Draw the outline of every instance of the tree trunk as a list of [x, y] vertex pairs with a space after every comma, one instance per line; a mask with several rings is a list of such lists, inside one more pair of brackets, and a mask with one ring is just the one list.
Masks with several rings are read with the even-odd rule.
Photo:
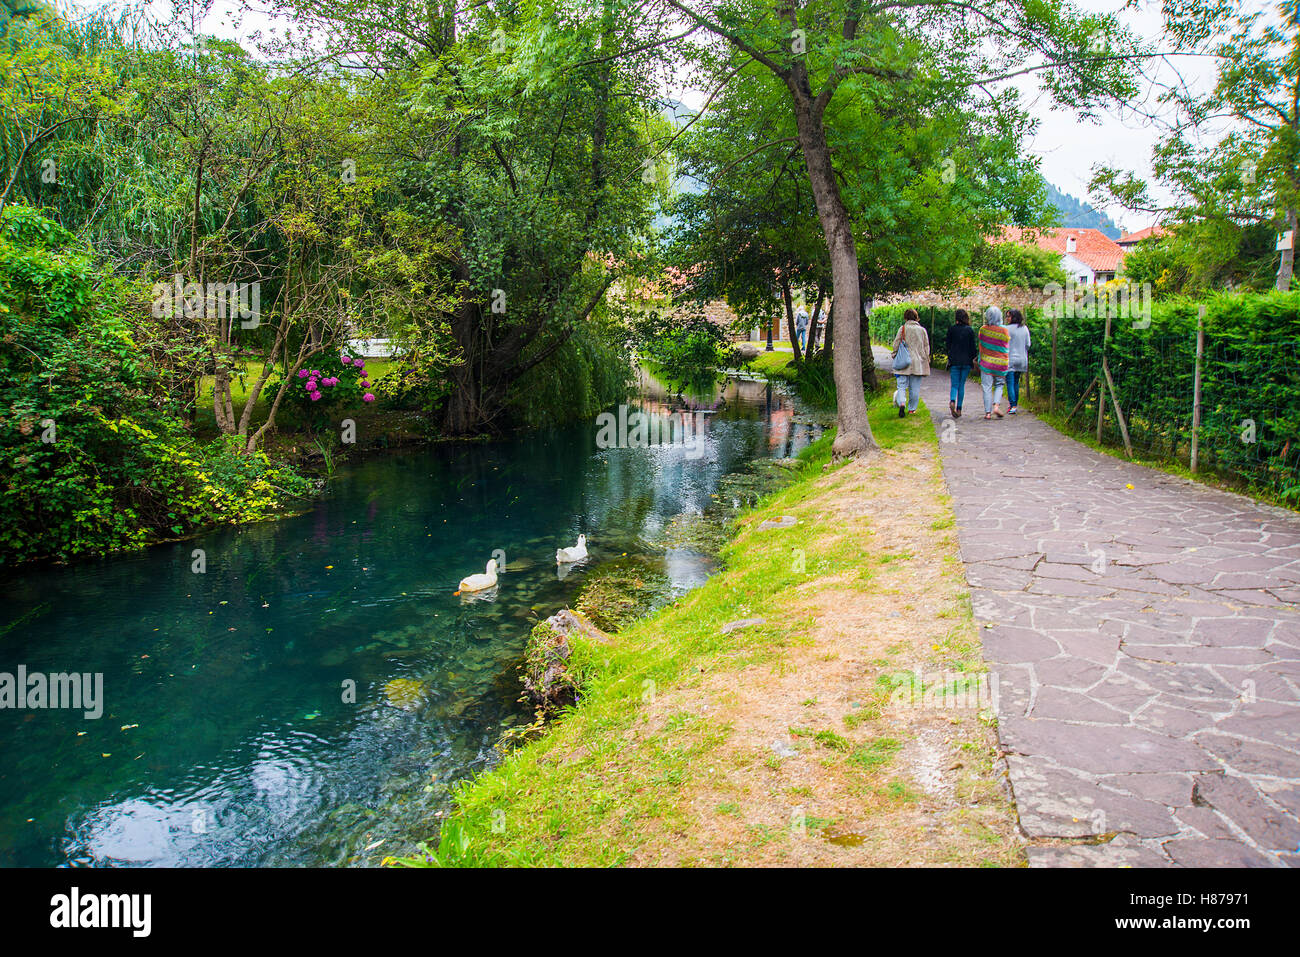
[[809, 321], [807, 345], [805, 349], [805, 359], [811, 359], [816, 352], [816, 345], [819, 328], [820, 317], [825, 300], [825, 290], [819, 283], [818, 290], [818, 299]]
[[871, 433], [864, 394], [860, 329], [856, 321], [860, 308], [858, 260], [850, 220], [838, 187], [822, 117], [814, 114], [812, 99], [801, 83], [806, 84], [806, 71], [798, 70], [790, 83], [800, 144], [805, 158], [815, 202], [831, 261], [833, 284], [833, 314], [842, 317], [828, 332], [828, 343], [832, 349], [832, 368], [837, 398], [837, 434], [832, 447], [834, 458], [840, 459], [870, 452], [878, 448]]
[[782, 274], [780, 281], [781, 289], [785, 312], [788, 336], [791, 343], [793, 354], [793, 361], [798, 364], [802, 357], [798, 341], [790, 287], [788, 276]]
[[228, 333], [225, 320], [218, 318], [216, 344], [213, 350], [214, 364], [213, 403], [215, 421], [221, 433], [229, 435], [234, 433], [236, 425], [231, 390], [231, 352]]
[[861, 318], [859, 330], [862, 356], [864, 384], [867, 390], [874, 393], [879, 387], [876, 368], [869, 327], [870, 315], [874, 305], [874, 298], [864, 295], [861, 300]]
[[1276, 281], [1276, 289], [1280, 291], [1289, 291], [1293, 273], [1295, 246], [1297, 234], [1297, 214], [1295, 210], [1288, 210], [1286, 220], [1286, 228], [1291, 231], [1292, 236], [1291, 249], [1281, 250], [1281, 259]]

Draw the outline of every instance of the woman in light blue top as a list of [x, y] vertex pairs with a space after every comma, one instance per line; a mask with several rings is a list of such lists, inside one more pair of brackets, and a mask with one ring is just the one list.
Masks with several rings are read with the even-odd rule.
[[1009, 338], [1009, 366], [1006, 378], [1009, 407], [1008, 414], [1017, 414], [1022, 378], [1028, 372], [1028, 352], [1031, 342], [1030, 331], [1020, 310], [1010, 309], [1007, 313]]

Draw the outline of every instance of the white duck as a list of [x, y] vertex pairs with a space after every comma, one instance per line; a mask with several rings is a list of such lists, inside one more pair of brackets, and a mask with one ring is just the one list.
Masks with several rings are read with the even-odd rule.
[[471, 575], [461, 580], [457, 593], [482, 591], [491, 588], [497, 584], [497, 565], [495, 559], [491, 559], [487, 564], [485, 573]]
[[572, 547], [564, 547], [557, 549], [556, 556], [557, 564], [566, 564], [580, 561], [588, 557], [585, 534], [579, 534], [576, 545]]

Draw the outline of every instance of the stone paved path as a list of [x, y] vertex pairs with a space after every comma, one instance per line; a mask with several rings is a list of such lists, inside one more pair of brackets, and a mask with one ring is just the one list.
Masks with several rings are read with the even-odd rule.
[[947, 414], [948, 375], [931, 375], [922, 393], [938, 429], [943, 467], [959, 524], [959, 539], [989, 668], [998, 677], [999, 727], [1022, 827], [1031, 840], [1029, 859], [1034, 866], [1299, 866], [1300, 847], [1300, 516], [1094, 452], [1026, 414], [984, 422], [979, 389], [967, 390], [966, 416], [954, 423]]

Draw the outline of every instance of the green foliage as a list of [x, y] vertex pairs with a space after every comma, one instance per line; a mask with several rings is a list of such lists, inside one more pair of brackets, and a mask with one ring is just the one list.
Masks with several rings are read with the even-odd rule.
[[151, 318], [140, 295], [91, 266], [89, 253], [76, 247], [71, 235], [26, 206], [9, 206], [0, 224], [0, 560], [6, 563], [40, 557], [64, 559], [134, 547], [220, 522], [252, 521], [276, 513], [287, 496], [306, 491], [305, 482], [259, 455], [243, 456], [225, 442], [201, 447], [169, 411], [156, 367], [137, 342], [148, 337]]
[[1176, 230], [1172, 244], [1146, 251], [1128, 270], [1144, 277], [1165, 277], [1164, 292], [1195, 294], [1217, 287], [1263, 288], [1271, 275], [1288, 289], [1293, 254], [1276, 250], [1275, 234], [1296, 227], [1300, 196], [1300, 22], [1295, 2], [1275, 5], [1231, 4], [1216, 0], [1171, 0], [1161, 6], [1166, 36], [1186, 54], [1205, 57], [1216, 66], [1215, 84], [1206, 91], [1206, 84], [1178, 84], [1162, 97], [1177, 113], [1153, 151], [1152, 168], [1164, 194], [1173, 194], [1171, 203], [1157, 203], [1146, 181], [1117, 167], [1097, 167], [1090, 187], [1095, 195], [1105, 195], [1133, 210], [1161, 213], [1163, 224]]
[[1164, 299], [1179, 295], [1197, 296], [1222, 288], [1263, 291], [1273, 286], [1277, 263], [1274, 230], [1267, 224], [1238, 225], [1223, 219], [1208, 219], [1180, 226], [1170, 235], [1148, 238], [1131, 247], [1124, 259], [1122, 270], [1123, 277], [1137, 284], [1150, 283], [1154, 297]]
[[685, 309], [674, 315], [661, 310], [651, 310], [633, 319], [631, 327], [633, 346], [637, 353], [657, 366], [670, 381], [681, 384], [693, 384], [712, 379], [719, 368], [732, 363], [734, 359], [727, 330], [707, 317], [700, 307]]
[[794, 363], [792, 354], [781, 352], [762, 352], [748, 364], [749, 368], [758, 373], [787, 382], [806, 403], [825, 409], [835, 408], [836, 396], [832, 364], [827, 352], [823, 350], [814, 355], [812, 359]]
[[580, 325], [565, 343], [556, 351], [551, 360], [528, 371], [512, 385], [509, 411], [512, 419], [523, 427], [533, 428], [581, 419], [591, 419], [602, 410], [625, 399], [633, 377], [632, 362], [625, 346], [618, 340], [616, 330], [593, 323]]
[[[1107, 350], [1108, 362], [1134, 445], [1171, 460], [1185, 458], [1190, 444], [1198, 306], [1206, 305], [1205, 348], [1202, 372], [1202, 422], [1199, 449], [1202, 466], [1246, 480], [1260, 488], [1282, 493], [1300, 482], [1300, 292], [1219, 295], [1199, 303], [1183, 298], [1153, 305], [1150, 328], [1135, 329], [1131, 320], [1113, 322]], [[1105, 321], [1104, 317], [1058, 320], [1057, 405], [1069, 411], [1099, 371]], [[1030, 369], [1041, 384], [1050, 374], [1050, 350], [1031, 350]], [[1119, 442], [1119, 435], [1108, 405], [1106, 442]], [[1084, 421], [1095, 421], [1096, 391], [1084, 406]]]
[[[319, 432], [336, 419], [338, 411], [359, 408], [363, 401], [373, 401], [374, 397], [364, 366], [365, 359], [348, 357], [348, 363], [343, 361], [344, 353], [323, 353], [316, 356], [294, 376], [290, 378], [286, 398], [298, 419], [309, 425], [312, 431]], [[272, 382], [272, 388], [278, 388], [279, 382]], [[367, 395], [371, 396], [370, 400], [363, 399]]]
[[1013, 242], [981, 245], [976, 251], [966, 274], [972, 278], [985, 283], [1030, 288], [1040, 288], [1053, 282], [1064, 285], [1068, 279], [1060, 264], [1060, 255], [1052, 251]]

